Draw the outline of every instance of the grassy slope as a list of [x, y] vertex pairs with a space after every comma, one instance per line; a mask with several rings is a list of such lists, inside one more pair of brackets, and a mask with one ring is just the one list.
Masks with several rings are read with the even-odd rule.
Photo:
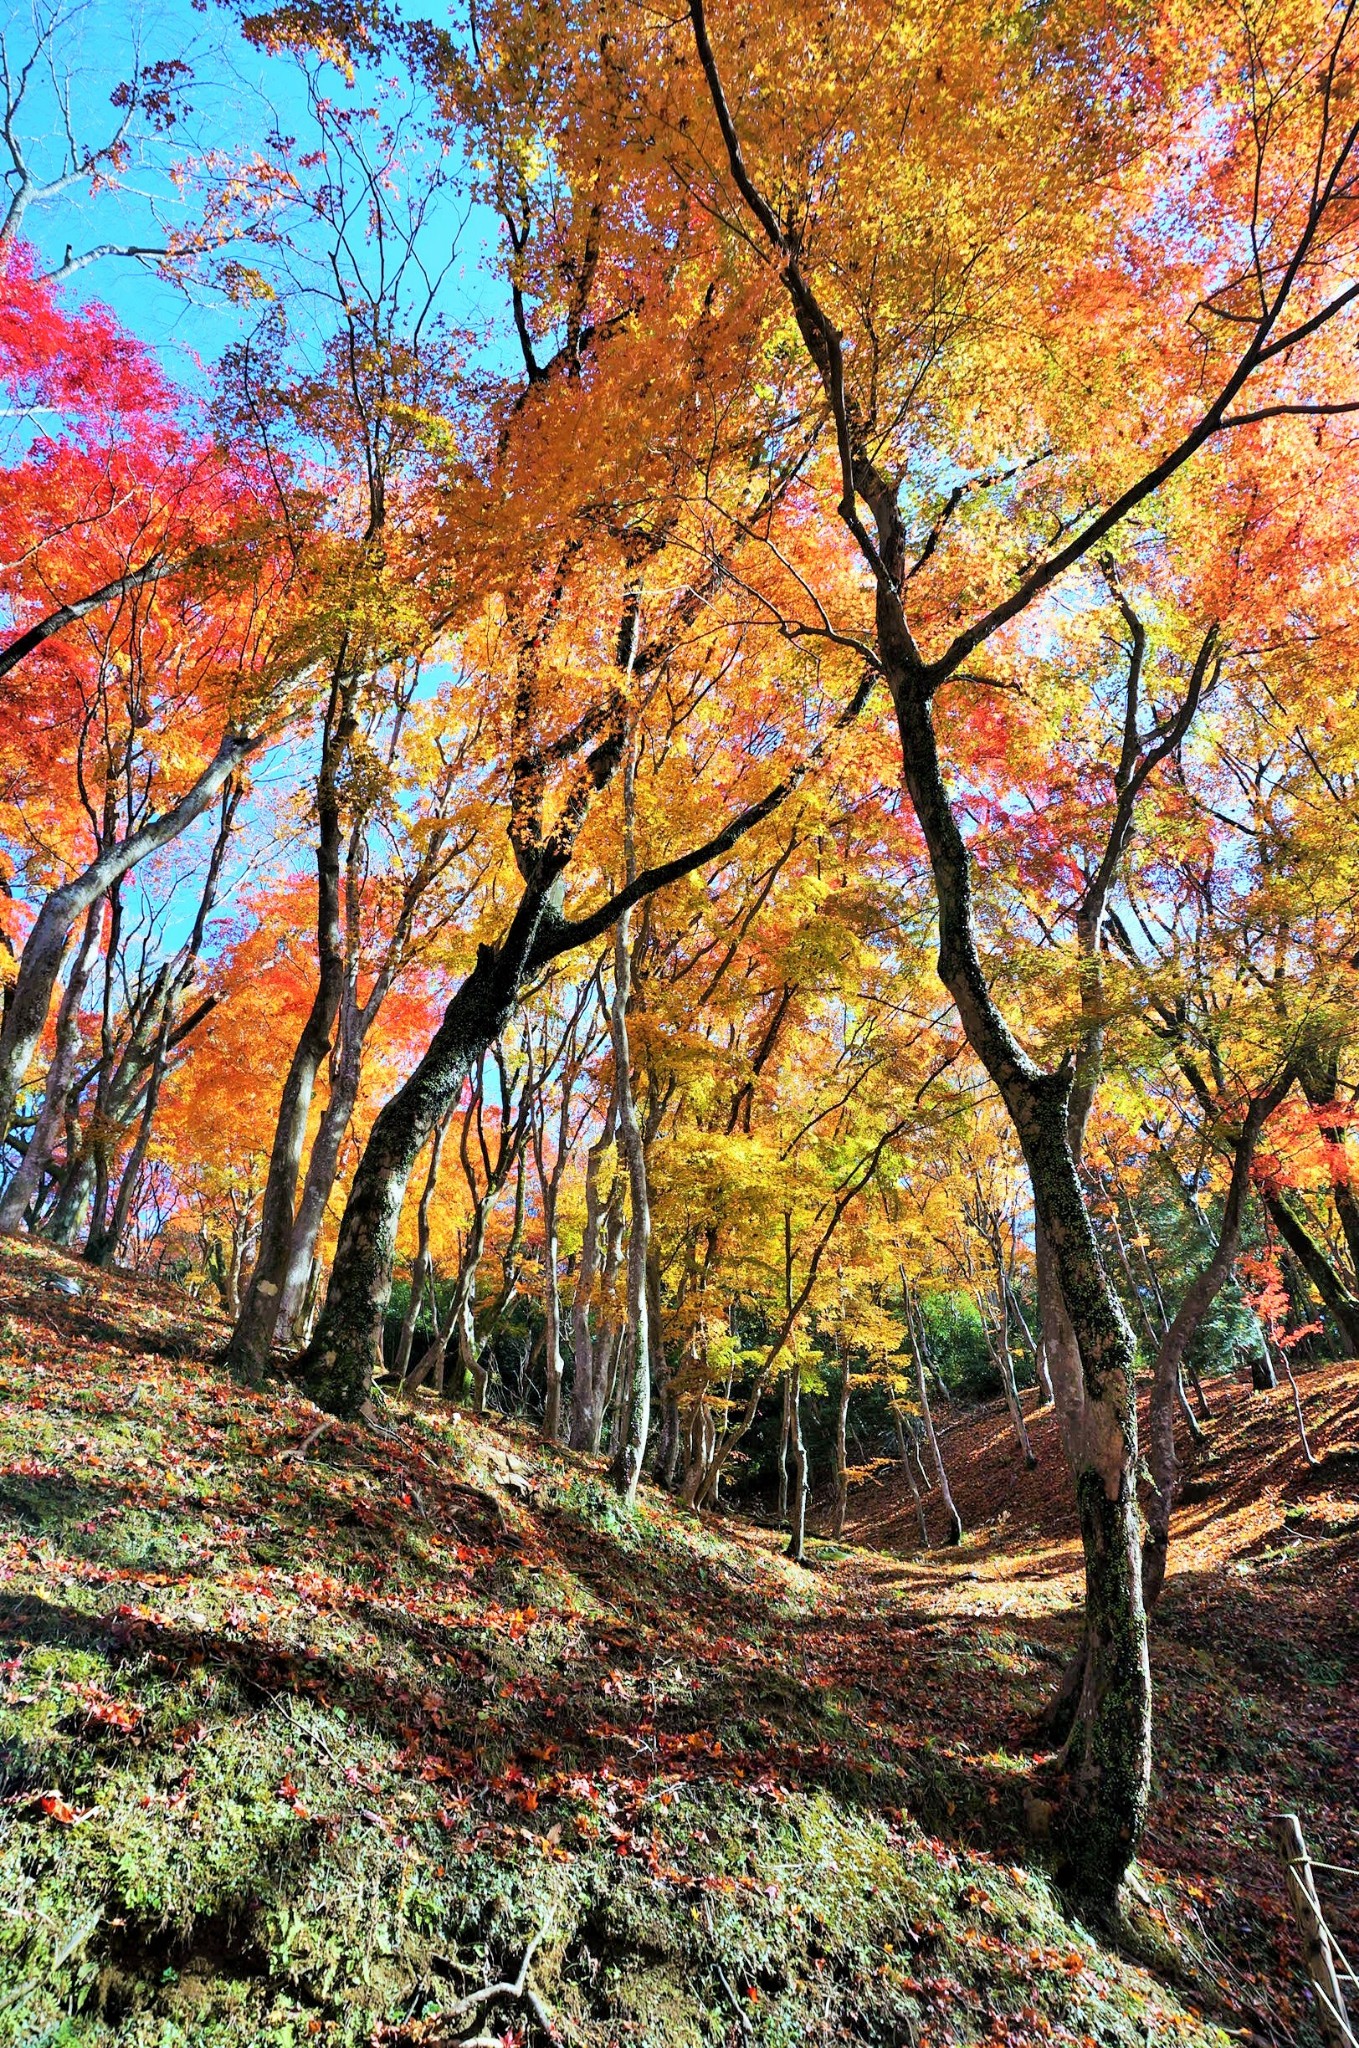
[[[466, 2036], [587, 2043], [997, 2042], [1221, 2043], [1220, 2029], [1196, 2017], [1191, 1938], [1170, 1936], [1154, 1906], [1144, 1934], [1162, 1977], [1111, 1954], [1063, 1915], [1023, 1829], [1024, 1737], [1057, 1653], [1061, 1614], [980, 1624], [959, 1588], [1003, 1583], [986, 1556], [915, 1567], [866, 1551], [824, 1549], [812, 1574], [784, 1565], [771, 1538], [739, 1524], [696, 1525], [659, 1501], [622, 1520], [590, 1462], [450, 1418], [401, 1417], [398, 1436], [332, 1426], [286, 1392], [246, 1396], [206, 1361], [222, 1330], [175, 1295], [113, 1279], [71, 1302], [46, 1284], [74, 1266], [22, 1244], [0, 1257], [0, 2043], [447, 2043]], [[519, 1966], [539, 1936], [521, 1996], [472, 1997]], [[1181, 1924], [1187, 1889], [1154, 1890]]]

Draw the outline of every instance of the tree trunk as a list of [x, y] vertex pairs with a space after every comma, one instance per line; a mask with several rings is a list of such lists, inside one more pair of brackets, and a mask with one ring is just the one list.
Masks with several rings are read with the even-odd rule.
[[559, 1272], [558, 1204], [570, 1137], [570, 1106], [576, 1076], [575, 1035], [579, 1009], [569, 1028], [563, 1051], [561, 1095], [557, 1116], [556, 1148], [550, 1173], [547, 1169], [544, 1154], [544, 1120], [535, 1111], [530, 1124], [543, 1218], [545, 1394], [542, 1435], [551, 1443], [561, 1438], [564, 1370], [562, 1301]]
[[[1176, 1403], [1194, 1444], [1199, 1447], [1207, 1443], [1207, 1436], [1189, 1401], [1185, 1388], [1183, 1368], [1176, 1372]], [[1146, 1560], [1144, 1543], [1144, 1598], [1150, 1607], [1152, 1597], [1146, 1593]]]
[[804, 1562], [806, 1512], [808, 1492], [808, 1465], [801, 1421], [801, 1406], [800, 1367], [794, 1365], [789, 1368], [792, 1384], [790, 1407], [790, 1434], [794, 1468], [791, 1501], [791, 1533], [786, 1552], [787, 1558], [799, 1563]]
[[557, 1188], [544, 1189], [543, 1204], [544, 1251], [544, 1308], [545, 1314], [544, 1353], [546, 1378], [543, 1435], [550, 1442], [558, 1442], [561, 1432], [563, 1365], [561, 1346], [561, 1300], [558, 1271], [559, 1247], [557, 1228]]
[[601, 1178], [604, 1160], [614, 1143], [616, 1115], [616, 1093], [610, 1099], [602, 1132], [587, 1152], [585, 1184], [585, 1220], [573, 1307], [573, 1372], [570, 1447], [581, 1451], [595, 1448], [602, 1417], [602, 1388], [596, 1384], [595, 1349], [590, 1320], [592, 1300], [598, 1275], [601, 1214]]
[[952, 1495], [939, 1441], [934, 1426], [927, 1388], [923, 1317], [902, 1274], [903, 1298], [914, 1359], [917, 1396], [947, 1519], [947, 1543], [954, 1548], [961, 1543], [964, 1533], [963, 1524]]
[[[191, 935], [165, 973], [161, 987], [159, 1024], [154, 1039], [136, 1139], [123, 1171], [111, 1219], [106, 1228], [96, 1227], [84, 1252], [85, 1259], [105, 1269], [112, 1268], [126, 1233], [150, 1141], [171, 1049], [185, 1034], [176, 1031], [182, 1004], [197, 964], [208, 921], [216, 901], [222, 869], [241, 796], [240, 786], [224, 785], [221, 821], [208, 865]], [[119, 1117], [132, 1115], [140, 1082], [135, 1032], [123, 1061], [126, 1080], [121, 1074]], [[96, 1195], [96, 1226], [102, 1212], [100, 1198]]]
[[98, 948], [104, 898], [99, 898], [88, 907], [82, 938], [59, 1006], [54, 1053], [47, 1077], [43, 1102], [26, 1150], [0, 1204], [0, 1232], [18, 1232], [56, 1144], [79, 1061], [81, 1044], [80, 1007]]
[[435, 1397], [442, 1397], [445, 1385], [445, 1369], [448, 1346], [452, 1343], [465, 1310], [464, 1281], [466, 1262], [460, 1264], [458, 1277], [451, 1292], [447, 1313], [441, 1322], [438, 1312], [437, 1289], [432, 1280], [430, 1288], [433, 1312], [433, 1332], [430, 1342], [398, 1389], [404, 1398], [411, 1398], [421, 1385], [432, 1381]]
[[600, 1279], [600, 1319], [593, 1343], [592, 1382], [594, 1390], [594, 1424], [588, 1448], [597, 1455], [601, 1450], [605, 1426], [616, 1387], [616, 1379], [626, 1328], [626, 1311], [617, 1294], [618, 1269], [623, 1264], [626, 1223], [626, 1173], [616, 1169], [604, 1215], [605, 1250]]
[[1144, 1830], [1150, 1775], [1150, 1675], [1141, 1585], [1135, 1354], [1132, 1332], [1103, 1265], [1083, 1196], [1067, 1123], [1073, 1074], [1069, 1067], [1045, 1074], [1025, 1054], [994, 1003], [978, 954], [973, 923], [970, 858], [943, 783], [927, 691], [908, 667], [893, 678], [906, 784], [929, 851], [940, 917], [939, 974], [955, 1001], [967, 1038], [1003, 1097], [1025, 1157], [1034, 1198], [1036, 1225], [1043, 1233], [1076, 1344], [1063, 1356], [1064, 1374], [1050, 1345], [1048, 1357], [1065, 1449], [1074, 1476], [1086, 1572], [1086, 1658], [1082, 1691], [1067, 1748], [1071, 1795], [1061, 1819], [1065, 1874], [1077, 1892], [1103, 1908], [1112, 1904]]
[[281, 1285], [274, 1336], [286, 1345], [296, 1340], [328, 1202], [338, 1175], [340, 1154], [357, 1099], [361, 1068], [361, 1046], [342, 1042], [342, 1056], [332, 1074], [330, 1091], [312, 1145], [290, 1238], [287, 1260]]
[[1008, 1294], [1004, 1282], [1003, 1270], [998, 1267], [999, 1281], [997, 1292], [997, 1328], [993, 1333], [982, 1315], [983, 1327], [993, 1359], [1001, 1379], [1012, 1428], [1026, 1468], [1033, 1469], [1037, 1462], [1029, 1440], [1009, 1346]]
[[904, 1428], [900, 1411], [893, 1405], [893, 1415], [901, 1463], [911, 1490], [920, 1526], [922, 1547], [926, 1550], [930, 1548], [928, 1529], [921, 1489], [916, 1477], [913, 1461], [906, 1442]]
[[1017, 1323], [1034, 1362], [1036, 1382], [1041, 1403], [1051, 1405], [1052, 1391], [1041, 1340], [1031, 1331], [1016, 1294], [1002, 1263], [1000, 1267], [1000, 1276], [1010, 1309]]
[[71, 1143], [75, 1150], [64, 1171], [53, 1210], [43, 1226], [42, 1234], [51, 1242], [63, 1248], [69, 1248], [74, 1242], [84, 1209], [92, 1194], [95, 1175], [93, 1158], [79, 1149], [78, 1139], [72, 1138]]
[[[620, 1490], [628, 1507], [634, 1506], [645, 1458], [650, 1425], [651, 1375], [647, 1273], [651, 1232], [648, 1181], [644, 1145], [634, 1106], [627, 1012], [631, 992], [632, 968], [629, 916], [625, 913], [617, 924], [615, 934], [615, 983], [610, 1019], [618, 1110], [619, 1143], [628, 1174], [630, 1218], [626, 1281], [626, 1313], [630, 1344], [630, 1382], [622, 1424]], [[628, 881], [636, 877], [631, 845], [631, 749], [625, 773], [625, 808], [628, 842]]]
[[136, 1138], [123, 1170], [111, 1217], [105, 1231], [86, 1245], [84, 1257], [107, 1271], [112, 1268], [130, 1220], [132, 1204], [146, 1156], [165, 1071], [172, 1017], [168, 1005], [157, 1040]]
[[1286, 1347], [1279, 1345], [1278, 1350], [1291, 1390], [1296, 1422], [1305, 1462], [1309, 1468], [1315, 1468], [1319, 1462], [1312, 1451], [1306, 1429], [1300, 1393], [1291, 1365]]
[[1164, 1581], [1177, 1474], [1174, 1432], [1176, 1396], [1183, 1400], [1180, 1376], [1184, 1355], [1231, 1270], [1239, 1243], [1252, 1166], [1261, 1128], [1286, 1089], [1286, 1085], [1252, 1102], [1234, 1149], [1232, 1171], [1217, 1241], [1208, 1262], [1190, 1284], [1163, 1339], [1156, 1358], [1148, 1421], [1147, 1464], [1151, 1486], [1142, 1556], [1145, 1597], [1149, 1609], [1159, 1597]]
[[357, 1169], [340, 1229], [329, 1289], [314, 1335], [296, 1371], [317, 1404], [344, 1416], [358, 1413], [368, 1397], [374, 1371], [380, 1366], [383, 1319], [390, 1292], [396, 1232], [410, 1169], [437, 1122], [448, 1113], [464, 1080], [505, 1028], [528, 971], [532, 947], [546, 907], [548, 888], [527, 890], [499, 948], [481, 947], [476, 964], [450, 1001], [438, 1031], [409, 1079], [381, 1110]]
[[231, 1372], [249, 1384], [260, 1381], [271, 1351], [293, 1241], [297, 1184], [316, 1079], [327, 1056], [344, 992], [346, 966], [341, 917], [342, 829], [339, 778], [353, 726], [351, 701], [357, 678], [343, 676], [337, 663], [327, 709], [318, 782], [317, 899], [318, 982], [312, 1005], [297, 1043], [282, 1090], [265, 1186], [256, 1259], [243, 1307], [227, 1349], [226, 1361]]
[[180, 835], [209, 805], [219, 789], [257, 742], [235, 733], [227, 733], [211, 763], [179, 802], [104, 851], [78, 876], [51, 893], [44, 902], [25, 943], [0, 1030], [0, 1143], [8, 1133], [16, 1098], [42, 1034], [71, 925], [136, 865]]
[[835, 1446], [835, 1488], [832, 1533], [837, 1539], [842, 1536], [847, 1512], [848, 1488], [848, 1465], [847, 1446], [848, 1418], [851, 1386], [848, 1360], [844, 1357], [842, 1340], [842, 1364], [837, 1402]]
[[[398, 1383], [403, 1383], [408, 1369], [415, 1330], [430, 1268], [430, 1211], [438, 1180], [442, 1150], [447, 1124], [443, 1121], [434, 1131], [429, 1165], [417, 1212], [417, 1249], [412, 1268], [408, 1306], [402, 1325], [394, 1367], [394, 1376]], [[435, 1325], [438, 1321], [436, 1302]]]
[[[473, 1412], [480, 1416], [486, 1413], [488, 1378], [477, 1339], [475, 1316], [476, 1308], [476, 1280], [480, 1249], [478, 1240], [476, 1258], [467, 1261], [465, 1267], [465, 1283], [461, 1274], [454, 1323], [461, 1388], [471, 1387]], [[436, 1390], [442, 1392], [442, 1382]]]
[[1274, 1391], [1278, 1383], [1270, 1349], [1267, 1343], [1262, 1343], [1261, 1348], [1250, 1355], [1250, 1376], [1252, 1390], [1258, 1392]]
[[1306, 1225], [1287, 1204], [1282, 1192], [1275, 1190], [1265, 1193], [1265, 1202], [1271, 1221], [1324, 1303], [1349, 1356], [1359, 1356], [1359, 1302], [1351, 1295], [1345, 1282]]

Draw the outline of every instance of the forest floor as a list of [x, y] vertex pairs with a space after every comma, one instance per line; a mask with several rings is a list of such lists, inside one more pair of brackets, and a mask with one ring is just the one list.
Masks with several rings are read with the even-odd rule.
[[284, 1385], [242, 1392], [211, 1362], [225, 1329], [176, 1290], [100, 1274], [18, 1241], [0, 1255], [0, 2043], [440, 2047], [459, 2041], [604, 2045], [1064, 2043], [1101, 2048], [1314, 2040], [1263, 1818], [1296, 1808], [1318, 1856], [1359, 1866], [1359, 1659], [1355, 1658], [1359, 1367], [1310, 1375], [1301, 1383], [1323, 1470], [1304, 1479], [1281, 1398], [1216, 1389], [1211, 1457], [1194, 1470], [1155, 1636], [1158, 1773], [1138, 1911], [1117, 1946], [1069, 1916], [1048, 1878], [1033, 1779], [1037, 1716], [1075, 1633], [1076, 1556], [1050, 1417], [1035, 1423], [1036, 1473], [1016, 1471], [1000, 1421], [980, 1415], [945, 1439], [969, 1536], [961, 1550], [917, 1556], [894, 1484], [861, 1488], [846, 1542], [813, 1542], [807, 1571], [785, 1562], [777, 1535], [734, 1517], [698, 1523], [657, 1494], [624, 1516], [592, 1461], [423, 1405], [384, 1428], [331, 1424]]

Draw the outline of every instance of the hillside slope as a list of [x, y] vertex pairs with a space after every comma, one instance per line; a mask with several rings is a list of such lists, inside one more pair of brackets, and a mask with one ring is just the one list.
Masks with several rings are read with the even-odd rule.
[[[1062, 1913], [1025, 1824], [1026, 1742], [1071, 1619], [1063, 1600], [1017, 1627], [995, 1546], [913, 1564], [873, 1550], [820, 1546], [809, 1573], [784, 1563], [775, 1537], [741, 1523], [696, 1524], [657, 1496], [623, 1518], [592, 1461], [542, 1449], [528, 1436], [421, 1409], [387, 1432], [330, 1424], [287, 1390], [242, 1393], [210, 1361], [223, 1329], [172, 1291], [101, 1276], [22, 1242], [0, 1252], [0, 2043], [248, 2044], [487, 2041], [688, 2044], [735, 2042], [1222, 2044], [1225, 2026], [1282, 2041], [1301, 2014], [1293, 1978], [1256, 1990], [1196, 1864], [1176, 1794], [1163, 1801], [1140, 1947], [1157, 1971], [1110, 1952]], [[1314, 1645], [1313, 1683], [1339, 1702], [1344, 1685]], [[1231, 1742], [1272, 1741], [1246, 1701]], [[1270, 1595], [1294, 1597], [1280, 1565]]]
[[[1143, 1860], [1175, 1884], [1185, 1922], [1203, 1930], [1221, 1979], [1262, 2039], [1311, 2039], [1296, 1949], [1266, 1824], [1276, 1811], [1298, 1811], [1314, 1856], [1359, 1870], [1359, 1361], [1296, 1375], [1316, 1470], [1303, 1461], [1290, 1388], [1257, 1394], [1243, 1381], [1210, 1383], [1207, 1443], [1197, 1451], [1181, 1429], [1182, 1499], [1175, 1509], [1166, 1586], [1150, 1629], [1157, 1715], [1152, 1811]], [[986, 1646], [994, 1682], [972, 1695], [973, 1740], [1016, 1741], [1042, 1690], [1033, 1685], [1034, 1653], [1056, 1666], [1075, 1638], [1081, 1588], [1081, 1556], [1073, 1501], [1052, 1412], [1027, 1395], [1025, 1420], [1038, 1465], [1024, 1469], [1002, 1404], [949, 1421], [943, 1443], [950, 1483], [968, 1533], [961, 1550], [920, 1553], [916, 1506], [900, 1474], [883, 1473], [851, 1497], [850, 1538], [899, 1555], [892, 1578], [906, 1599]], [[1359, 1950], [1359, 1880], [1335, 1876], [1326, 1893], [1327, 1913], [1353, 1957]], [[926, 1505], [936, 1537], [943, 1529], [937, 1494]]]

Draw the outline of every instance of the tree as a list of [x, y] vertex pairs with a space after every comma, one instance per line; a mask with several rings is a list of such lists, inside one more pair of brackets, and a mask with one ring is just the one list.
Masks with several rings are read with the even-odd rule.
[[[1056, 68], [1035, 61], [1046, 36], [1063, 33], [1054, 16], [1033, 45], [985, 44], [958, 21], [912, 54], [914, 74], [944, 88], [905, 147], [894, 91], [889, 142], [872, 46], [879, 24], [856, 21], [847, 46], [795, 79], [776, 51], [758, 101], [731, 98], [701, 0], [690, 0], [690, 22], [714, 150], [705, 158], [678, 150], [687, 180], [724, 218], [741, 220], [783, 296], [835, 435], [828, 496], [871, 581], [874, 649], [897, 711], [905, 783], [928, 847], [940, 919], [940, 969], [972, 1046], [1005, 1100], [1027, 1158], [1043, 1250], [1054, 1270], [1064, 1328], [1045, 1326], [1044, 1337], [1080, 1504], [1087, 1574], [1085, 1679], [1068, 1755], [1072, 1788], [1065, 1837], [1070, 1879], [1095, 1902], [1111, 1905], [1144, 1825], [1149, 1767], [1149, 1692], [1137, 1533], [1133, 1339], [1090, 1226], [1067, 1128], [1072, 1066], [1042, 1067], [1021, 1044], [997, 1005], [977, 941], [970, 852], [942, 766], [936, 706], [940, 689], [1214, 439], [1299, 410], [1318, 417], [1359, 403], [1327, 386], [1329, 334], [1352, 300], [1340, 269], [1317, 259], [1335, 254], [1359, 130], [1332, 124], [1333, 94], [1353, 62], [1348, 18], [1320, 30], [1314, 52], [1321, 89], [1306, 99], [1271, 70], [1277, 51], [1247, 35], [1238, 59], [1277, 111], [1277, 125], [1263, 130], [1240, 100], [1219, 109], [1234, 138], [1228, 178], [1214, 182], [1219, 205], [1229, 188], [1259, 232], [1268, 217], [1272, 261], [1226, 277], [1201, 269], [1202, 346], [1213, 380], [1207, 402], [1195, 402], [1182, 348], [1172, 352], [1147, 432], [1120, 475], [1084, 476], [1057, 539], [931, 654], [919, 636], [939, 637], [926, 599], [909, 618], [914, 551], [899, 481], [912, 470], [906, 435], [923, 417], [923, 390], [978, 361], [965, 299], [983, 250], [1006, 263], [1020, 292], [1013, 240], [1025, 212], [1024, 259], [1071, 278], [1072, 249], [1058, 252], [1048, 240], [1064, 188], [1085, 187], [1084, 218], [1093, 236], [1105, 226], [1088, 193], [1092, 177], [1122, 197], [1099, 89], [1063, 99]], [[828, 75], [860, 79], [850, 154], [863, 179], [847, 181], [823, 151], [825, 102], [801, 119], [792, 110], [807, 91], [821, 98]], [[958, 196], [966, 226], [922, 272], [918, 176], [927, 160]], [[1129, 54], [1095, 43], [1080, 70], [1116, 95], [1130, 75]], [[968, 119], [965, 108], [996, 105], [1002, 76], [1017, 97], [1002, 129]], [[1144, 322], [1147, 341], [1179, 295], [1178, 277]], [[962, 199], [964, 175], [993, 209], [989, 226]], [[667, 110], [670, 134], [700, 125], [688, 106]], [[666, 80], [682, 99], [692, 74], [680, 62]], [[974, 456], [963, 442], [951, 460], [966, 473]], [[1175, 166], [1189, 199], [1193, 167]], [[1212, 22], [1230, 45], [1234, 25]], [[1320, 392], [1298, 380], [1320, 374]], [[883, 203], [894, 182], [901, 204]]]

